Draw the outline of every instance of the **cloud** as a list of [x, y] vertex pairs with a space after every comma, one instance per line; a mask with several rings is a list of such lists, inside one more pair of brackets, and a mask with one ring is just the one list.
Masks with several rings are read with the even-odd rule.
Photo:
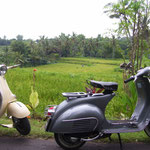
[[104, 34], [107, 30], [109, 28], [113, 27], [112, 20], [108, 18], [105, 14], [103, 14], [103, 6], [113, 0], [12, 0], [6, 0], [4, 1], [0, 1], [0, 16], [1, 20], [0, 37], [6, 35], [7, 38], [15, 38], [19, 34], [23, 35], [25, 39], [26, 38], [31, 38], [36, 39], [40, 36], [44, 35], [48, 37], [54, 37], [60, 35], [60, 33], [71, 34], [74, 32], [78, 34], [83, 34], [88, 37], [94, 37], [100, 34]]

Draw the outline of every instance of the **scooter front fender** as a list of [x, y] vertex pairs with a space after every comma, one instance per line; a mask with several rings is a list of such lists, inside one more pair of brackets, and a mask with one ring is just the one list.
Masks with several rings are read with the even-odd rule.
[[7, 114], [8, 116], [12, 116], [18, 118], [22, 118], [27, 117], [30, 113], [30, 112], [26, 106], [21, 102], [17, 101], [13, 102], [12, 102], [8, 104], [7, 110]]

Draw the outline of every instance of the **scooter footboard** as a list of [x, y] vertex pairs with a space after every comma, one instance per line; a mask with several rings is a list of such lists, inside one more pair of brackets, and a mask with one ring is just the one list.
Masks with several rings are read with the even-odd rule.
[[84, 133], [96, 131], [96, 129], [99, 129], [102, 124], [104, 120], [104, 117], [101, 111], [98, 107], [88, 104], [83, 104], [85, 105], [76, 106], [71, 108], [67, 110], [61, 115], [56, 119], [51, 119], [53, 120], [49, 121], [50, 124], [48, 125], [46, 130], [51, 132], [58, 133]]
[[11, 103], [9, 103], [7, 109], [7, 114], [8, 116], [12, 116], [18, 118], [22, 118], [27, 117], [30, 113], [30, 112], [26, 106], [21, 102], [17, 101]]

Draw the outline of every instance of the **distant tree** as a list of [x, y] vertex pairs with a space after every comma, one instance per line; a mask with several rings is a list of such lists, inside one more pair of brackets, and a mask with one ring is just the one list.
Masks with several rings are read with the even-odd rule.
[[6, 36], [2, 37], [4, 38], [0, 38], [0, 45], [3, 46], [10, 45], [11, 41], [10, 43], [10, 40], [6, 39]]
[[[149, 36], [149, 30], [148, 26], [150, 22], [149, 14], [150, 12], [150, 8], [149, 1], [147, 0], [118, 0], [118, 3], [111, 3], [107, 4], [105, 8], [108, 9], [104, 12], [108, 13], [110, 18], [118, 18], [119, 20], [119, 24], [118, 22], [119, 28], [115, 31], [118, 31], [119, 34], [124, 35], [127, 37], [130, 42], [129, 48], [130, 46], [129, 56], [130, 60], [132, 63], [132, 74], [141, 67], [142, 63], [142, 59], [144, 52], [145, 49], [146, 51], [146, 47], [144, 47], [144, 42]], [[147, 35], [146, 37], [144, 36]]]
[[0, 51], [0, 63], [4, 63], [4, 64], [8, 65], [12, 63], [14, 63], [16, 57], [14, 52], [12, 52], [8, 46], [3, 46], [1, 50]]
[[16, 38], [18, 41], [22, 41], [23, 40], [23, 36], [21, 35], [17, 35]]
[[23, 62], [27, 60], [26, 59], [28, 56], [29, 52], [29, 48], [25, 42], [23, 41], [17, 40], [13, 40], [10, 45], [10, 48], [13, 53], [14, 51], [16, 56], [15, 61], [18, 61], [19, 59], [23, 61]]
[[[40, 36], [40, 37], [37, 41], [31, 40], [24, 40], [22, 35], [19, 35], [14, 39], [9, 40], [5, 38], [0, 39], [0, 59], [7, 63], [8, 64], [15, 62], [18, 60], [21, 60], [27, 65], [33, 66], [38, 65], [54, 62], [60, 58], [61, 57], [88, 57], [109, 58], [118, 58], [123, 57], [120, 55], [120, 51], [123, 50], [124, 54], [127, 55], [127, 46], [125, 38], [113, 38], [103, 37], [99, 35], [95, 38], [87, 38], [82, 34], [77, 35], [79, 34], [74, 33], [71, 35], [66, 35], [63, 33], [61, 33], [60, 36], [53, 38], [48, 39], [48, 38], [44, 36]], [[7, 59], [6, 57], [2, 56], [7, 56]]]

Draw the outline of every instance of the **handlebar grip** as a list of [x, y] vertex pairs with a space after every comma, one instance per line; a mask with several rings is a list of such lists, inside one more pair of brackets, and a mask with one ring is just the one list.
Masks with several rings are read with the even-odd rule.
[[127, 83], [133, 80], [134, 80], [134, 78], [136, 77], [132, 76], [128, 79], [123, 81], [125, 82], [123, 83]]
[[7, 69], [12, 69], [17, 67], [21, 65], [20, 64], [16, 64], [18, 65], [8, 66]]

